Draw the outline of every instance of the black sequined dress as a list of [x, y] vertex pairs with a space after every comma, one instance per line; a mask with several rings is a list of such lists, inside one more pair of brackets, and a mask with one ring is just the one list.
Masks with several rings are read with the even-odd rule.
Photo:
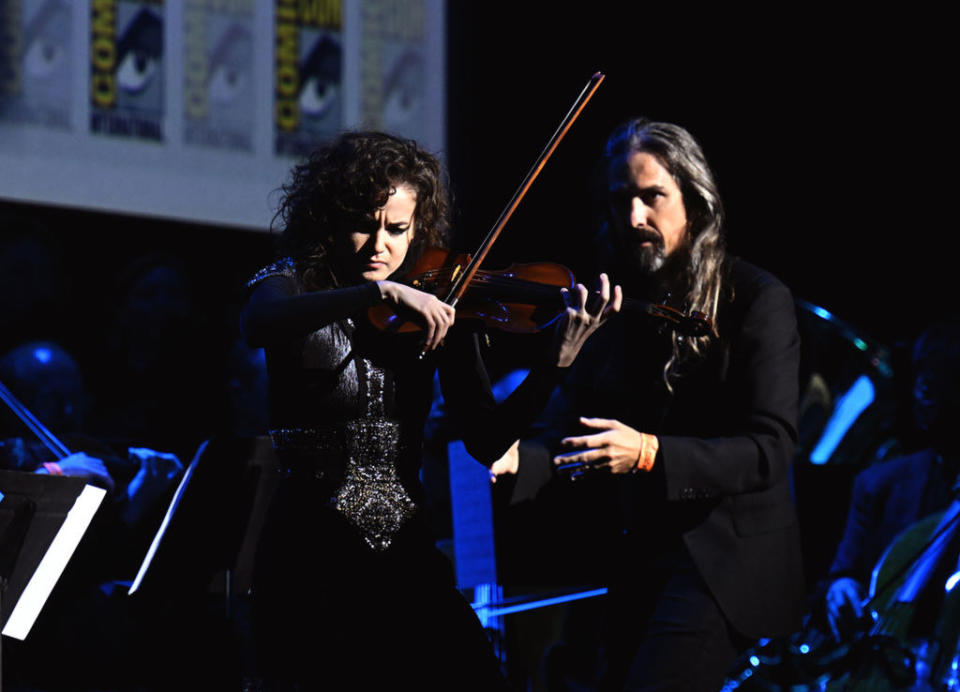
[[438, 367], [446, 404], [458, 424], [468, 449], [475, 457], [489, 463], [501, 456], [543, 407], [562, 371], [553, 367], [536, 367], [512, 396], [498, 406], [493, 400], [475, 334], [450, 332], [442, 350], [418, 361], [419, 338], [378, 333], [357, 317], [381, 299], [376, 283], [318, 292], [303, 291], [290, 261], [282, 261], [259, 272], [251, 282], [252, 296], [244, 314], [244, 329], [251, 344], [266, 347], [272, 434], [284, 478], [270, 511], [259, 552], [255, 584], [255, 631], [263, 671], [268, 679], [293, 681], [303, 689], [364, 689], [385, 684], [412, 683], [419, 689], [499, 689], [500, 681], [484, 632], [455, 587], [450, 565], [435, 547], [422, 507], [422, 492], [418, 481], [424, 424], [431, 403], [433, 370]]

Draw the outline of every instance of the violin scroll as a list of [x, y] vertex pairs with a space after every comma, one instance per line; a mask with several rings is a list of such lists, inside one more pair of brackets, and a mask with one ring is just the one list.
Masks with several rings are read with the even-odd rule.
[[698, 311], [693, 311], [688, 314], [666, 305], [636, 302], [641, 303], [640, 308], [651, 316], [664, 320], [676, 331], [684, 336], [696, 338], [707, 336], [714, 333], [713, 323], [707, 315]]

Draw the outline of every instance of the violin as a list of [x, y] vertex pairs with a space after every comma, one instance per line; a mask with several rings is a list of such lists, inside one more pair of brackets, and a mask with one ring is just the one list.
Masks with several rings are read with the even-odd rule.
[[[546, 262], [513, 265], [501, 271], [480, 270], [480, 266], [503, 229], [546, 163], [605, 78], [604, 73], [597, 72], [589, 80], [528, 172], [496, 222], [473, 255], [452, 253], [434, 248], [426, 249], [405, 280], [414, 287], [442, 297], [443, 301], [458, 308], [457, 317], [480, 319], [488, 326], [515, 333], [529, 333], [538, 331], [549, 325], [564, 312], [566, 306], [560, 289], [572, 290], [576, 284], [573, 274], [562, 265]], [[651, 315], [686, 336], [698, 337], [713, 333], [713, 325], [704, 313], [686, 314], [668, 306], [633, 300], [624, 300], [625, 311]], [[390, 306], [382, 305], [370, 309], [368, 316], [372, 324], [386, 330], [402, 332], [415, 331], [420, 327], [395, 314]], [[457, 305], [465, 296], [470, 305]]]
[[[495, 278], [496, 273], [486, 272], [474, 281], [487, 254], [552, 154], [605, 78], [603, 73], [597, 72], [590, 78], [532, 166], [493, 226], [473, 255], [462, 255], [464, 262], [451, 261], [445, 256], [431, 252], [424, 253], [434, 264], [427, 264], [421, 257], [417, 264], [421, 273], [408, 281], [418, 289], [429, 283], [443, 287], [442, 300], [455, 308], [469, 287], [483, 285], [494, 288], [507, 278], [501, 273], [499, 278]], [[393, 331], [406, 331], [417, 330], [417, 326], [406, 327], [404, 318], [392, 314], [392, 308], [371, 309], [371, 322]], [[547, 271], [553, 280], [560, 281], [560, 272]], [[509, 277], [512, 286], [517, 287], [517, 277]], [[537, 323], [531, 314], [527, 325]], [[564, 276], [561, 287], [566, 285], [568, 277]], [[500, 319], [500, 323], [509, 324], [509, 320]], [[559, 295], [558, 286], [554, 285], [553, 290]], [[529, 280], [528, 284], [538, 283]], [[495, 323], [498, 319], [490, 317]], [[527, 285], [528, 291], [533, 286]]]
[[[457, 320], [466, 319], [481, 321], [487, 327], [512, 333], [531, 334], [542, 330], [553, 324], [566, 308], [561, 289], [574, 290], [577, 283], [573, 273], [562, 265], [550, 261], [511, 265], [505, 269], [495, 271], [478, 269], [470, 280], [457, 307]], [[432, 247], [426, 249], [402, 281], [417, 289], [437, 295], [446, 295], [471, 261], [470, 255]], [[712, 321], [704, 313], [694, 312], [688, 314], [666, 305], [625, 298], [620, 312], [650, 316], [683, 335], [693, 337], [705, 336], [713, 331]], [[409, 332], [419, 330], [419, 325], [399, 316], [386, 303], [371, 307], [367, 316], [373, 325], [381, 329], [396, 332]]]

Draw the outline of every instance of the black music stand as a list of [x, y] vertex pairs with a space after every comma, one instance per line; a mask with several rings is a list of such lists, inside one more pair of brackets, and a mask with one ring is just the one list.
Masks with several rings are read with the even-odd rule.
[[86, 484], [83, 479], [0, 470], [0, 592], [0, 625], [3, 635], [21, 640], [25, 639], [104, 498], [106, 491]]
[[184, 473], [151, 545], [128, 593], [143, 595], [143, 591], [166, 594], [179, 588], [206, 591], [214, 574], [219, 570], [234, 567], [244, 536], [258, 478], [251, 474], [250, 460], [257, 448], [257, 438], [238, 438], [224, 435], [215, 437], [201, 444]]
[[240, 664], [238, 649], [228, 614], [208, 609], [211, 583], [217, 574], [234, 566], [241, 548], [256, 488], [256, 475], [252, 474], [249, 462], [258, 446], [257, 440], [218, 435], [201, 445], [186, 469], [135, 579], [128, 592], [137, 611], [144, 619], [154, 623], [150, 641], [143, 644], [145, 650], [164, 651], [175, 641], [179, 642], [177, 660], [155, 668], [156, 689], [168, 689], [188, 678], [196, 688], [239, 687]]

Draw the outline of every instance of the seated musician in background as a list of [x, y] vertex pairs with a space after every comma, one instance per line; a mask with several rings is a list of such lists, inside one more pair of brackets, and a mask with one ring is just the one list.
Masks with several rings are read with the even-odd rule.
[[27, 431], [7, 410], [1, 418], [11, 423], [0, 427], [0, 468], [46, 474], [80, 477], [109, 491], [123, 523], [135, 525], [166, 491], [182, 469], [182, 465], [175, 455], [143, 448], [128, 448], [126, 455], [119, 455], [107, 445], [82, 433], [87, 398], [80, 369], [71, 354], [53, 342], [36, 341], [22, 344], [0, 357], [0, 379], [29, 411], [74, 452], [59, 460], [36, 438], [21, 435]]
[[[0, 379], [39, 421], [58, 436], [68, 434], [73, 436], [81, 430], [85, 395], [80, 370], [73, 358], [64, 349], [50, 342], [29, 342], [13, 349], [0, 358]], [[11, 435], [27, 431], [23, 424], [15, 423], [12, 412], [6, 411], [1, 415], [11, 423], [0, 427], [0, 468], [86, 478], [92, 484], [113, 492], [115, 480], [101, 459], [78, 451], [58, 461], [38, 439]]]
[[[717, 690], [738, 652], [750, 639], [788, 633], [799, 621], [803, 589], [797, 525], [789, 491], [789, 466], [796, 442], [799, 342], [791, 292], [773, 276], [724, 252], [722, 206], [712, 174], [698, 143], [682, 127], [640, 119], [628, 122], [611, 133], [605, 152], [610, 221], [600, 236], [611, 259], [610, 274], [624, 289], [626, 314], [614, 320], [589, 343], [552, 404], [551, 431], [564, 454], [552, 458], [545, 447], [538, 453], [525, 443], [521, 451], [517, 486], [527, 485], [552, 462], [584, 476], [580, 487], [597, 486], [618, 513], [618, 528], [609, 570], [605, 643], [607, 669], [600, 689], [644, 689]], [[627, 299], [637, 298], [705, 314], [714, 327], [703, 335], [685, 335], [647, 317], [628, 313]], [[577, 524], [578, 507], [569, 507], [568, 522]], [[598, 527], [599, 517], [583, 517]]]
[[960, 323], [942, 323], [927, 329], [916, 342], [913, 353], [914, 379], [913, 401], [916, 423], [929, 446], [919, 452], [872, 466], [856, 476], [845, 531], [829, 573], [825, 602], [826, 617], [831, 631], [838, 641], [853, 632], [863, 614], [862, 603], [872, 570], [894, 538], [903, 530], [927, 516], [945, 509], [956, 496], [957, 473], [960, 468], [960, 441], [957, 436], [956, 423], [960, 414]]
[[141, 623], [133, 618], [126, 600], [111, 598], [121, 580], [132, 579], [157, 526], [149, 521], [183, 468], [175, 455], [143, 448], [130, 448], [121, 452], [83, 432], [87, 397], [79, 365], [67, 351], [53, 342], [33, 341], [16, 347], [0, 357], [0, 380], [27, 409], [73, 453], [61, 458], [45, 446], [0, 403], [0, 469], [76, 477], [108, 490], [107, 496], [25, 642], [3, 641], [11, 655], [4, 666], [4, 680], [14, 689], [128, 689], [143, 673], [136, 666], [154, 650], [143, 644], [154, 623]]

